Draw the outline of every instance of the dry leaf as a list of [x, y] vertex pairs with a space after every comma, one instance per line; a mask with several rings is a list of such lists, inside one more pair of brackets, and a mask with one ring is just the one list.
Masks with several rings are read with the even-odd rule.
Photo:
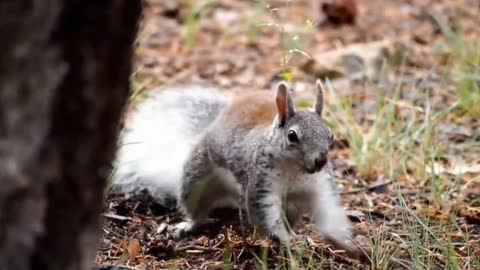
[[140, 244], [140, 242], [136, 239], [132, 239], [129, 244], [128, 248], [129, 260], [132, 261], [135, 259], [135, 258], [139, 253], [141, 249]]

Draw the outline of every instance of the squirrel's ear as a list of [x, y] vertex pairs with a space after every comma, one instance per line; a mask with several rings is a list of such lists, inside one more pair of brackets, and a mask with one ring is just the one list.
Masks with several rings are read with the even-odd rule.
[[295, 109], [287, 86], [287, 84], [283, 81], [279, 83], [278, 84], [276, 88], [276, 97], [275, 101], [276, 101], [278, 115], [280, 123], [280, 125], [284, 125], [288, 117], [292, 117], [295, 113]]
[[316, 84], [315, 82], [316, 98], [314, 105], [315, 110], [320, 116], [322, 113], [323, 108], [324, 104], [324, 88], [322, 83], [320, 79], [317, 79]]

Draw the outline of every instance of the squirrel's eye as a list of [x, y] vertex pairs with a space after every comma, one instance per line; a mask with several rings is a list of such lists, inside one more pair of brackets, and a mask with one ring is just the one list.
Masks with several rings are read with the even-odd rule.
[[293, 143], [298, 143], [299, 141], [297, 134], [294, 130], [289, 130], [287, 136], [289, 141]]

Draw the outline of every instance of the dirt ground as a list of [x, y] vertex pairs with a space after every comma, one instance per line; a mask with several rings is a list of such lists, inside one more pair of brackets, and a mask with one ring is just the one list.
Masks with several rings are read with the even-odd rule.
[[[298, 244], [291, 255], [284, 254], [273, 241], [256, 239], [253, 228], [239, 223], [236, 211], [218, 211], [221, 219], [194, 235], [175, 241], [164, 232], [157, 233], [159, 226], [180, 221], [181, 216], [152, 201], [148, 194], [127, 198], [119, 194], [108, 194], [104, 212], [103, 237], [97, 253], [96, 263], [127, 265], [135, 269], [209, 269], [216, 268], [239, 269], [416, 269], [480, 269], [480, 108], [478, 95], [461, 94], [466, 84], [477, 91], [480, 87], [479, 48], [480, 3], [476, 1], [426, 0], [366, 1], [358, 0], [358, 15], [353, 25], [338, 25], [328, 22], [320, 8], [321, 0], [263, 1], [193, 1], [193, 9], [182, 1], [160, 0], [147, 0], [136, 46], [135, 71], [131, 78], [132, 106], [153, 88], [182, 83], [212, 84], [226, 90], [257, 91], [268, 89], [279, 76], [292, 80], [295, 88], [307, 96], [316, 77], [329, 78], [336, 94], [327, 93], [326, 102], [332, 106], [326, 117], [331, 117], [336, 138], [331, 158], [342, 200], [353, 223], [358, 240], [371, 247], [371, 262], [363, 263], [350, 259], [324, 242], [320, 236], [308, 231], [308, 220], [298, 230]], [[430, 111], [436, 118], [430, 125], [430, 133], [417, 137], [415, 132], [426, 125]], [[466, 44], [477, 44], [472, 54], [466, 54]], [[384, 96], [388, 104], [380, 111], [378, 100]], [[378, 118], [393, 119], [388, 125], [379, 124]], [[396, 131], [388, 136], [383, 134], [385, 126]], [[473, 79], [467, 81], [459, 80], [467, 72]], [[347, 108], [333, 105], [341, 102], [349, 102]], [[355, 68], [356, 60], [359, 64], [366, 74]], [[435, 155], [420, 156], [433, 150]], [[355, 133], [352, 123], [362, 131]], [[463, 99], [464, 107], [455, 105]], [[390, 107], [394, 114], [387, 114]]]

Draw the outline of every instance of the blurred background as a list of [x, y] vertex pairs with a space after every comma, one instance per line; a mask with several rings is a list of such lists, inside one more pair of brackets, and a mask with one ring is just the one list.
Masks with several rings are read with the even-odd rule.
[[371, 265], [361, 265], [333, 252], [320, 243], [305, 243], [292, 257], [280, 254], [267, 243], [258, 243], [225, 224], [218, 225], [219, 229], [176, 242], [151, 232], [162, 222], [169, 223], [178, 218], [145, 198], [126, 199], [110, 194], [105, 212], [136, 217], [128, 220], [110, 218], [105, 225], [102, 244], [97, 254], [97, 262], [127, 262], [143, 269], [150, 267], [177, 269], [207, 269], [218, 267], [233, 269], [258, 269], [262, 266], [255, 254], [262, 247], [270, 248], [270, 256], [263, 266], [269, 268], [319, 269], [319, 265], [332, 269], [480, 269], [480, 58], [480, 1], [404, 0], [387, 1], [373, 0], [316, 0], [202, 1], [146, 0], [140, 30], [135, 43], [134, 71], [130, 78], [131, 91], [131, 109], [154, 89], [182, 83], [213, 85], [228, 91], [268, 91], [272, 83], [280, 79], [291, 81], [298, 106], [311, 106], [314, 80], [319, 77], [327, 81], [325, 118], [335, 132], [336, 140], [332, 150], [332, 162], [343, 201], [358, 234], [357, 240], [373, 246]]

